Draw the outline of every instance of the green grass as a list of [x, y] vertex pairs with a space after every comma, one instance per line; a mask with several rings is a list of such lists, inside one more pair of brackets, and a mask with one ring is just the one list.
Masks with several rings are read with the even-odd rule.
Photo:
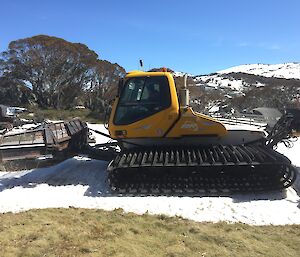
[[10, 213], [0, 214], [0, 256], [138, 256], [181, 256], [286, 256], [299, 256], [300, 250], [300, 225], [286, 226], [251, 226], [242, 224], [210, 223], [198, 223], [178, 218], [170, 218], [162, 215], [158, 216], [126, 214], [121, 210], [110, 212], [100, 210], [72, 209], [54, 209], [36, 210], [15, 214]]
[[[21, 118], [30, 119], [28, 120], [33, 119], [39, 122], [43, 120], [43, 119], [56, 120], [70, 120], [77, 117], [81, 119], [83, 121], [85, 121], [93, 123], [99, 123], [103, 122], [103, 113], [99, 113], [88, 109], [82, 109], [77, 110], [73, 109], [68, 110], [46, 109], [29, 109], [29, 112], [20, 115]], [[30, 112], [34, 114], [34, 116], [31, 116]]]

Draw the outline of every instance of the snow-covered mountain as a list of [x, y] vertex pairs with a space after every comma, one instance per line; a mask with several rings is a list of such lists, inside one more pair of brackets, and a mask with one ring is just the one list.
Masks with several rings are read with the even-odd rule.
[[300, 63], [285, 63], [272, 65], [264, 64], [252, 64], [242, 65], [219, 71], [218, 72], [205, 75], [198, 75], [192, 77], [195, 87], [201, 89], [202, 93], [194, 90], [197, 94], [191, 92], [191, 101], [198, 106], [200, 111], [202, 111], [210, 106], [226, 106], [237, 110], [252, 109], [256, 107], [272, 107], [282, 109], [289, 107], [299, 106], [300, 92]]
[[219, 74], [224, 74], [235, 73], [239, 72], [268, 77], [273, 77], [289, 79], [292, 78], [296, 79], [300, 79], [300, 63], [297, 63], [293, 62], [295, 63], [273, 64], [249, 64], [237, 66], [223, 70], [216, 72]]
[[[271, 83], [271, 78], [278, 79], [291, 79], [300, 80], [300, 63], [286, 63], [282, 64], [276, 64], [272, 65], [266, 64], [249, 64], [237, 66], [227, 69], [219, 71], [216, 73], [205, 75], [194, 76], [194, 80], [197, 86], [201, 86], [207, 89], [217, 89], [230, 91], [234, 94], [243, 94], [250, 89], [255, 88], [263, 87]], [[270, 78], [270, 80], [264, 79], [265, 78]]]

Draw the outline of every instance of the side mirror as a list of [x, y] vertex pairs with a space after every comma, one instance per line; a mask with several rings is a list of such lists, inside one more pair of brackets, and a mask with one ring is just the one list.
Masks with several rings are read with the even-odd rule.
[[120, 78], [118, 84], [118, 94], [117, 92], [118, 96], [119, 97], [122, 91], [124, 83], [124, 78]]

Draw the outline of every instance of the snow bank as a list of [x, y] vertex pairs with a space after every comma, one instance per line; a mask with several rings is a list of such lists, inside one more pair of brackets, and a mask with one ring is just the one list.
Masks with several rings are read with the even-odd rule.
[[[294, 189], [290, 188], [283, 192], [275, 192], [263, 194], [234, 195], [230, 197], [169, 197], [165, 196], [153, 197], [117, 197], [111, 195], [106, 179], [106, 171], [107, 162], [99, 161], [81, 157], [74, 157], [52, 167], [23, 171], [4, 173], [0, 173], [0, 212], [18, 212], [36, 208], [67, 208], [71, 206], [81, 208], [98, 208], [106, 210], [111, 210], [122, 207], [126, 212], [157, 214], [163, 214], [171, 216], [178, 216], [197, 221], [216, 222], [220, 221], [233, 222], [241, 222], [254, 225], [264, 225], [271, 224], [275, 225], [294, 224], [300, 224], [300, 197]], [[279, 149], [285, 152], [300, 166], [296, 157], [300, 144], [298, 143], [293, 150]], [[96, 129], [106, 132], [102, 125], [89, 125]], [[104, 142], [105, 138], [96, 138]]]

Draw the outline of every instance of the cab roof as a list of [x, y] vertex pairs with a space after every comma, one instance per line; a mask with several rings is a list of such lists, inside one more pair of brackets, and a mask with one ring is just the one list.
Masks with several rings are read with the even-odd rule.
[[173, 75], [169, 72], [163, 71], [157, 71], [157, 72], [155, 71], [147, 72], [139, 70], [132, 70], [134, 71], [129, 71], [126, 75], [126, 77], [132, 77], [149, 76], [171, 76]]

